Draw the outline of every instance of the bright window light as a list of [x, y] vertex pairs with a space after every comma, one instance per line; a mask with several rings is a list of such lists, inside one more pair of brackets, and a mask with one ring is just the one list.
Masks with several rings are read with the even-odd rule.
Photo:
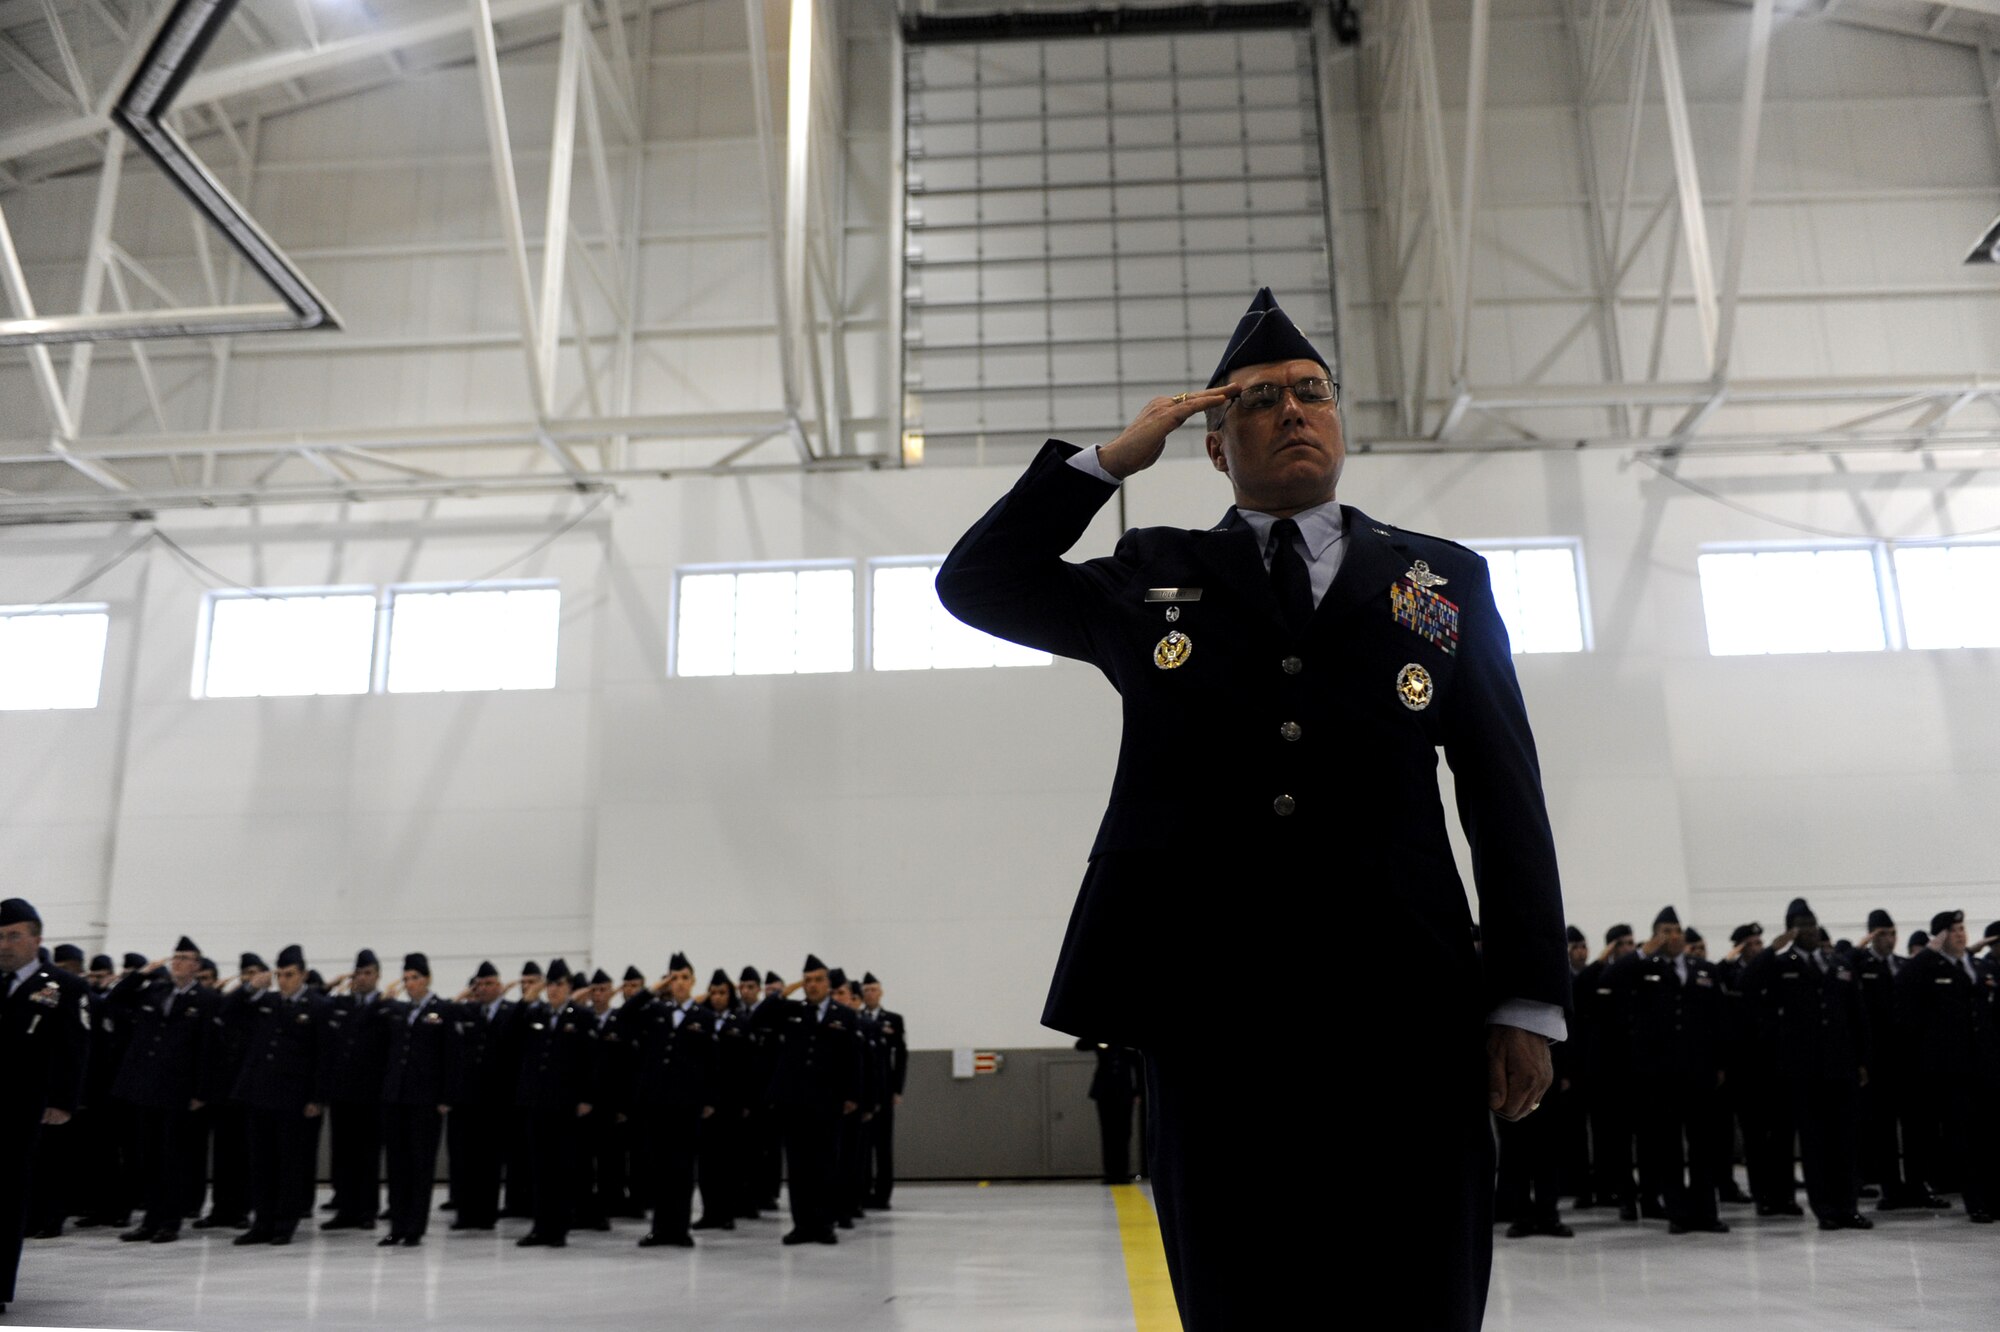
[[370, 686], [375, 632], [376, 598], [372, 591], [270, 595], [212, 594], [209, 607], [209, 629], [200, 696], [208, 698], [368, 693]]
[[1900, 595], [1907, 646], [1913, 649], [1983, 648], [2000, 647], [2000, 552], [2000, 544], [1968, 544], [1897, 548], [1894, 552], [1896, 580]]
[[854, 666], [854, 573], [850, 567], [833, 568], [684, 573], [679, 580], [675, 673], [684, 676], [797, 674], [851, 671]]
[[554, 587], [448, 591], [395, 591], [391, 593], [386, 691], [393, 693], [550, 689], [556, 682], [561, 593]]
[[1020, 646], [970, 627], [953, 617], [940, 603], [934, 587], [938, 564], [885, 564], [872, 569], [872, 665], [879, 671], [1046, 665], [1053, 661], [1051, 654]]
[[1578, 572], [1578, 553], [1572, 545], [1479, 549], [1489, 566], [1493, 593], [1514, 653], [1563, 653], [1584, 651], [1586, 645]]
[[1882, 599], [1873, 550], [1858, 548], [1841, 549], [1703, 553], [1699, 558], [1699, 572], [1711, 655], [1731, 655], [1884, 650], [1887, 646]]
[[53, 606], [33, 608], [0, 608], [0, 710], [92, 709], [98, 702], [109, 621], [108, 613], [102, 606]]

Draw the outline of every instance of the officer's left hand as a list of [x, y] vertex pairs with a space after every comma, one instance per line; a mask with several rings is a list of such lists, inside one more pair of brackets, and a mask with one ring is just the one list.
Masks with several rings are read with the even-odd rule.
[[858, 1108], [858, 1103], [851, 1101], [843, 1101], [843, 1114], [853, 1114]]
[[704, 1106], [702, 1109], [702, 1118], [705, 1119], [711, 1118], [715, 1112], [713, 1106]]
[[44, 1125], [57, 1126], [65, 1124], [71, 1120], [71, 1112], [53, 1107], [47, 1107], [43, 1112], [41, 1121]]
[[1491, 1111], [1510, 1121], [1521, 1119], [1537, 1107], [1553, 1081], [1552, 1062], [1546, 1038], [1519, 1028], [1498, 1024], [1487, 1026], [1486, 1040], [1488, 1063], [1488, 1106]]
[[592, 1110], [592, 1106], [588, 1103], [579, 1103], [577, 1107], [577, 1117], [581, 1118], [589, 1115]]
[[304, 1108], [304, 1117], [311, 1119], [319, 1118], [323, 1107], [315, 1103], [308, 1103]]

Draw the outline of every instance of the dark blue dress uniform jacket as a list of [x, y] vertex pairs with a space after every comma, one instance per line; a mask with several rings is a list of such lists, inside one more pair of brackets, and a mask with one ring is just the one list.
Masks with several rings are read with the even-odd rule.
[[384, 1104], [424, 1106], [448, 1105], [456, 1087], [456, 1029], [452, 1004], [429, 994], [421, 1005], [422, 1011], [413, 1022], [410, 1015], [417, 1006], [403, 999], [374, 1005], [377, 1021], [385, 1024], [387, 1050], [380, 1098]]
[[[1484, 559], [1462, 545], [1385, 526], [1345, 506], [1346, 547], [1337, 576], [1303, 633], [1286, 629], [1251, 527], [1233, 510], [1210, 531], [1155, 527], [1126, 531], [1112, 556], [1073, 564], [1062, 559], [1115, 489], [1066, 463], [1074, 447], [1051, 440], [1012, 489], [956, 545], [935, 580], [942, 603], [960, 620], [999, 637], [1095, 665], [1122, 695], [1124, 728], [1116, 776], [1042, 1018], [1048, 1026], [1096, 1040], [1144, 1046], [1161, 1034], [1156, 969], [1165, 958], [1265, 954], [1364, 914], [1401, 921], [1413, 952], [1440, 959], [1398, 1014], [1414, 1029], [1445, 1019], [1461, 1032], [1506, 998], [1569, 1005], [1565, 922], [1536, 753]], [[1391, 595], [1419, 559], [1449, 581], [1436, 590], [1459, 609], [1456, 642], [1399, 624]], [[1439, 747], [1450, 763], [1479, 892], [1484, 964], [1471, 946], [1471, 916], [1447, 835], [1436, 770]], [[1427, 707], [1407, 707], [1395, 687], [1405, 666], [1420, 666], [1433, 683]], [[1192, 653], [1174, 670], [1155, 666], [1154, 647], [1171, 629], [1188, 635]], [[1200, 600], [1147, 601], [1149, 588], [1201, 588]]]
[[1858, 1086], [1861, 1068], [1870, 1066], [1870, 1030], [1855, 969], [1837, 957], [1829, 957], [1825, 972], [1800, 950], [1765, 949], [1747, 968], [1744, 984], [1758, 1017], [1764, 1048], [1775, 1056], [1776, 1069], [1787, 1078], [1826, 1081]]
[[78, 1107], [86, 1074], [93, 1014], [87, 983], [45, 963], [0, 1004], [0, 1104], [6, 1115], [0, 1122], [16, 1126], [39, 1124], [43, 1112], [49, 1107], [73, 1114]]
[[306, 991], [297, 1001], [286, 1001], [272, 986], [245, 1000], [244, 1007], [250, 1016], [249, 1033], [242, 1059], [231, 1093], [235, 1099], [260, 1110], [300, 1113], [308, 1103], [324, 1103], [325, 1052], [322, 1046], [328, 1008], [326, 999]]
[[1678, 979], [1674, 962], [1662, 952], [1649, 957], [1635, 950], [1610, 968], [1607, 976], [1622, 1023], [1629, 1079], [1642, 1101], [1650, 1092], [1673, 1090], [1711, 1092], [1717, 1087], [1716, 1073], [1723, 1069], [1727, 1038], [1723, 992], [1713, 963], [1691, 958], [1686, 982]]
[[170, 1015], [162, 1010], [174, 987], [169, 978], [134, 972], [121, 979], [109, 995], [109, 1006], [128, 1023], [130, 1041], [113, 1088], [114, 1097], [135, 1105], [164, 1110], [187, 1110], [190, 1101], [210, 1092], [216, 1030], [213, 1020], [222, 1005], [217, 993], [197, 985], [175, 1002]]

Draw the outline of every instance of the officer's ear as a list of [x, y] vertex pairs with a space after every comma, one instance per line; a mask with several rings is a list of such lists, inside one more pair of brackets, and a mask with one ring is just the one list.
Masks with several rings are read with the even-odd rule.
[[1218, 420], [1213, 428], [1209, 429], [1205, 437], [1205, 448], [1215, 470], [1227, 474], [1229, 469], [1226, 453], [1224, 449], [1221, 422]]

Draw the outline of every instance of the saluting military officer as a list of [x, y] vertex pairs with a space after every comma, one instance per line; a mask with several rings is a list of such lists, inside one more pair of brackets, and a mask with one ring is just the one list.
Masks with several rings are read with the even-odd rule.
[[[271, 969], [256, 952], [243, 952], [240, 957], [238, 974], [222, 988], [223, 1001], [214, 1019], [218, 1037], [210, 1048], [208, 1105], [195, 1116], [194, 1129], [199, 1136], [205, 1129], [213, 1136], [213, 1185], [209, 1213], [194, 1222], [194, 1229], [232, 1228], [243, 1229], [249, 1227], [252, 1198], [249, 1110], [233, 1093], [245, 1062], [252, 1031], [257, 1021], [257, 1003], [271, 985]], [[202, 1189], [199, 1176], [194, 1185], [197, 1203]]]
[[887, 1095], [870, 1125], [869, 1146], [869, 1185], [866, 1206], [871, 1210], [889, 1210], [894, 1183], [894, 1126], [906, 1083], [909, 1060], [906, 1023], [902, 1015], [883, 1007], [883, 985], [871, 971], [862, 977], [861, 991], [864, 1016], [877, 1023], [887, 1056]]
[[295, 943], [279, 951], [273, 986], [255, 991], [242, 1003], [252, 1017], [244, 1058], [231, 1096], [246, 1108], [254, 1224], [233, 1241], [238, 1245], [289, 1245], [306, 1206], [316, 1165], [312, 1123], [322, 1115], [326, 1101], [324, 1053], [321, 1046], [326, 1001], [306, 989], [304, 951]]
[[1985, 980], [1970, 956], [1963, 910], [1940, 911], [1931, 921], [1929, 945], [1905, 966], [1896, 981], [1897, 1016], [1911, 1060], [1913, 1104], [1921, 1142], [1919, 1162], [1924, 1178], [1934, 1184], [1955, 1172], [1969, 1220], [1991, 1224], [2000, 1198], [2000, 1179], [1996, 1177], [1989, 1122], [1991, 1085], [1980, 1066], [1980, 1056], [1990, 1038], [1985, 1028], [1996, 1016]]
[[645, 1197], [652, 1209], [651, 1230], [639, 1242], [640, 1247], [692, 1247], [691, 1227], [696, 1168], [706, 1119], [713, 1116], [717, 1102], [715, 1020], [705, 1005], [693, 1000], [694, 970], [688, 957], [676, 951], [660, 984], [662, 997], [642, 1010], [634, 1027], [629, 1097], [648, 1156]]
[[[77, 1146], [85, 1121], [85, 1105], [80, 1101], [66, 1123], [45, 1125], [36, 1142], [33, 1178], [27, 1228], [30, 1237], [39, 1239], [60, 1237], [67, 1219], [77, 1212], [83, 1163]], [[66, 976], [81, 977], [84, 971], [83, 951], [73, 944], [58, 944], [49, 955], [49, 965]]]
[[[532, 1218], [534, 1214], [534, 1175], [533, 1170], [531, 1112], [516, 1104], [510, 1108], [503, 1215], [512, 1218]], [[525, 1029], [527, 1010], [545, 1008], [543, 968], [536, 960], [525, 960], [515, 985], [519, 987], [519, 1000], [515, 1016], [513, 1058], [518, 1069], [521, 1034]]]
[[377, 1247], [419, 1247], [428, 1227], [443, 1118], [448, 1112], [454, 1052], [448, 1004], [430, 991], [431, 968], [426, 954], [412, 952], [404, 960], [400, 999], [384, 1006], [377, 1017], [388, 1029], [382, 1095], [389, 1202], [389, 1232]]
[[122, 1112], [110, 1094], [125, 1046], [125, 1025], [110, 1014], [107, 1000], [117, 972], [110, 954], [93, 957], [86, 978], [92, 1019], [88, 1036], [89, 1058], [82, 1099], [74, 1119], [78, 1132], [79, 1202], [83, 1213], [77, 1221], [78, 1229], [129, 1225], [131, 1177], [134, 1167], [127, 1154], [128, 1135]]
[[[609, 1127], [614, 1139], [616, 1177], [620, 1182], [620, 1203], [612, 1214], [625, 1219], [644, 1220], [647, 1216], [644, 1149], [638, 1137], [638, 1130], [627, 1109], [621, 1107]], [[608, 1029], [601, 1028], [601, 1033], [622, 1047], [628, 1056], [630, 1051], [628, 1024], [633, 1024], [646, 1005], [658, 999], [648, 987], [646, 975], [635, 965], [627, 965], [618, 988], [620, 998]], [[623, 1083], [613, 1082], [615, 1088]]]
[[517, 1247], [565, 1247], [575, 1216], [578, 1186], [584, 1172], [583, 1119], [593, 1112], [597, 1025], [591, 1013], [572, 1000], [573, 977], [564, 959], [554, 959], [547, 968], [542, 1006], [523, 1006], [514, 1017], [522, 1029], [515, 1103], [529, 1113], [531, 1162], [534, 1175], [535, 1211], [531, 1230], [516, 1242]]
[[746, 966], [740, 978], [746, 1033], [753, 1053], [751, 1067], [746, 1071], [745, 1116], [749, 1141], [747, 1149], [750, 1159], [746, 1216], [759, 1216], [763, 1210], [777, 1210], [783, 1182], [783, 1129], [770, 1095], [777, 1067], [778, 1041], [773, 1031], [758, 1022], [758, 1014], [764, 1003], [782, 997], [784, 983], [777, 973]]
[[[1796, 1128], [1809, 1202], [1822, 1230], [1871, 1229], [1873, 1223], [1857, 1211], [1859, 1093], [1873, 1064], [1859, 987], [1852, 968], [1835, 955], [1805, 899], [1799, 898], [1786, 908], [1787, 931], [1749, 967], [1745, 987], [1760, 1021], [1764, 1047], [1772, 1061], [1784, 1104], [1785, 1141]], [[1782, 1199], [1792, 1201], [1789, 1155], [1786, 1151]]]
[[1714, 1130], [1715, 1094], [1724, 1077], [1721, 1062], [1721, 992], [1711, 963], [1688, 956], [1678, 915], [1670, 905], [1656, 916], [1650, 941], [1618, 963], [1609, 974], [1613, 997], [1623, 1015], [1631, 1056], [1634, 1092], [1639, 1106], [1640, 1147], [1647, 1174], [1663, 1192], [1671, 1235], [1695, 1232], [1727, 1233], [1729, 1227], [1719, 1220], [1717, 1184], [1723, 1167]]
[[119, 1235], [122, 1241], [163, 1243], [177, 1241], [186, 1211], [199, 1200], [190, 1195], [190, 1181], [201, 1177], [203, 1165], [190, 1117], [204, 1105], [207, 1048], [216, 1040], [213, 1018], [221, 1003], [218, 994], [195, 981], [201, 952], [190, 938], [182, 936], [170, 958], [155, 960], [128, 974], [111, 991], [110, 1006], [128, 1025], [132, 1035], [112, 1094], [133, 1108], [144, 1191], [144, 1215], [138, 1226]]
[[742, 1106], [752, 1051], [733, 984], [726, 970], [718, 967], [711, 975], [703, 1006], [717, 1045], [711, 1100], [713, 1111], [701, 1124], [697, 1177], [703, 1213], [692, 1229], [735, 1229], [735, 1222], [752, 1200], [748, 1199]]
[[[1763, 948], [1762, 925], [1752, 922], [1735, 927], [1730, 934], [1730, 950], [1716, 964], [1716, 978], [1722, 991], [1724, 1083], [1717, 1091], [1717, 1150], [1723, 1165], [1718, 1197], [1725, 1203], [1749, 1203], [1761, 1195], [1777, 1199], [1780, 1190], [1762, 1182], [1774, 1139], [1766, 1124], [1775, 1081], [1763, 1043], [1761, 1025], [1746, 988], [1747, 972]], [[1739, 1125], [1743, 1143], [1743, 1158], [1751, 1190], [1747, 1194], [1736, 1184], [1733, 1167]], [[1790, 1150], [1787, 1144], [1778, 1163], [1785, 1185], [1791, 1180]]]
[[23, 898], [0, 900], [0, 1069], [5, 1069], [0, 1081], [0, 1314], [14, 1301], [38, 1138], [45, 1128], [66, 1126], [78, 1106], [85, 1080], [91, 1010], [86, 982], [41, 961], [42, 922], [36, 909]]
[[383, 1087], [390, 1029], [378, 1016], [385, 1001], [380, 989], [380, 963], [373, 950], [359, 949], [351, 972], [334, 979], [331, 989], [347, 988], [329, 999], [323, 1043], [326, 1065], [325, 1083], [331, 1127], [332, 1216], [320, 1226], [322, 1230], [375, 1229], [381, 1202]]
[[514, 1067], [512, 1004], [505, 1000], [499, 973], [491, 961], [480, 962], [465, 995], [453, 1005], [456, 1051], [453, 1066], [454, 1089], [448, 1103], [453, 1107], [447, 1119], [451, 1192], [456, 1208], [451, 1230], [492, 1230], [497, 1225], [506, 1139], [511, 1120]]
[[[862, 1055], [857, 1030], [845, 1011], [833, 1003], [829, 969], [816, 955], [807, 955], [800, 980], [784, 985], [778, 998], [767, 997], [752, 1021], [778, 1043], [770, 1096], [782, 1125], [793, 1227], [783, 1238], [784, 1244], [836, 1244], [838, 1145], [843, 1118], [857, 1113], [862, 1090]], [[790, 993], [803, 990], [803, 1000], [792, 1000]]]
[[1895, 1007], [1895, 981], [1909, 961], [1898, 950], [1898, 929], [1889, 911], [1877, 908], [1867, 918], [1868, 935], [1855, 955], [1855, 966], [1873, 1059], [1861, 1100], [1861, 1152], [1864, 1180], [1881, 1188], [1877, 1211], [1911, 1208], [1942, 1208], [1950, 1205], [1933, 1193], [1919, 1171], [1915, 1153], [1905, 1145], [1915, 1141], [1918, 1133], [1908, 1126], [1910, 1083], [1907, 1052], [1902, 1048]]
[[829, 972], [835, 1004], [849, 1012], [856, 1030], [862, 1058], [861, 1093], [857, 1110], [842, 1121], [836, 1176], [836, 1214], [838, 1228], [851, 1230], [863, 1214], [868, 1186], [870, 1124], [887, 1095], [887, 1053], [877, 1025], [863, 1013], [858, 984], [839, 967]]
[[[1487, 1112], [1526, 1115], [1551, 1083], [1549, 1040], [1563, 1038], [1569, 994], [1560, 889], [1533, 741], [1484, 559], [1453, 542], [1391, 528], [1334, 498], [1346, 451], [1329, 364], [1263, 289], [1246, 312], [1205, 389], [1153, 400], [1118, 438], [1089, 451], [1051, 440], [1017, 484], [958, 543], [935, 579], [943, 605], [977, 629], [1098, 666], [1124, 697], [1120, 763], [1042, 1020], [1073, 1035], [1132, 1045], [1146, 1052], [1154, 1186], [1178, 1307], [1189, 1328], [1238, 1327], [1297, 1309], [1323, 1267], [1311, 1227], [1274, 1236], [1243, 1221], [1284, 1206], [1297, 1163], [1320, 1145], [1306, 1119], [1244, 1134], [1240, 1093], [1218, 1063], [1285, 1063], [1293, 1051], [1220, 1007], [1193, 1014], [1156, 1000], [1158, 961], [1209, 950], [1260, 957], [1304, 931], [1332, 937], [1346, 892], [1393, 891], [1432, 961], [1421, 989], [1405, 985], [1399, 958], [1350, 956], [1354, 993], [1398, 993], [1399, 1003], [1366, 1014], [1366, 1085], [1387, 1089], [1350, 1186], [1378, 1212], [1343, 1259], [1403, 1293], [1405, 1321], [1434, 1328], [1478, 1326], [1491, 1262], [1492, 1141]], [[1209, 461], [1230, 479], [1236, 503], [1212, 531], [1151, 528], [1127, 532], [1112, 556], [1071, 565], [1062, 558], [1125, 479], [1155, 463], [1173, 430], [1205, 412]], [[1439, 746], [1451, 765], [1480, 895], [1483, 959], [1472, 947], [1472, 918], [1450, 849], [1435, 771]], [[1225, 885], [1256, 885], [1235, 910], [1192, 910]]]

